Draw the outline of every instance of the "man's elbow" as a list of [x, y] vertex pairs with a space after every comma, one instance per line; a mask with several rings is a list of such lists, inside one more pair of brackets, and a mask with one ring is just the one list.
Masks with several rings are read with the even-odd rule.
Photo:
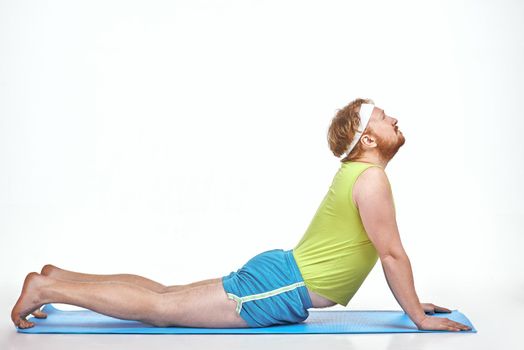
[[398, 249], [396, 250], [389, 250], [379, 255], [381, 262], [383, 263], [391, 261], [395, 261], [405, 259], [409, 259], [406, 253], [403, 249]]

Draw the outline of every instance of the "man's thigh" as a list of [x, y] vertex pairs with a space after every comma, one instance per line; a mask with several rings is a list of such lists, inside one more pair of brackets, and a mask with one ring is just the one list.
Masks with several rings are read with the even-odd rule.
[[185, 289], [188, 289], [199, 286], [204, 285], [212, 284], [221, 282], [221, 276], [220, 278], [216, 278], [208, 279], [191, 283], [183, 285], [175, 285], [167, 286], [165, 289], [164, 293], [167, 292], [177, 292], [181, 291]]

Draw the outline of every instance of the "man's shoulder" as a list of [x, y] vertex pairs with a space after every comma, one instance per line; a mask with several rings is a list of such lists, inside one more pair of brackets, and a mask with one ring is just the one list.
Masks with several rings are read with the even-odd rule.
[[364, 198], [375, 193], [379, 193], [385, 191], [390, 191], [390, 185], [388, 177], [383, 168], [376, 166], [370, 166], [363, 171], [357, 178], [353, 187], [353, 197], [354, 201], [358, 204], [360, 198]]
[[356, 181], [361, 183], [370, 184], [380, 185], [382, 183], [389, 183], [387, 175], [383, 168], [379, 166], [369, 166], [361, 172]]

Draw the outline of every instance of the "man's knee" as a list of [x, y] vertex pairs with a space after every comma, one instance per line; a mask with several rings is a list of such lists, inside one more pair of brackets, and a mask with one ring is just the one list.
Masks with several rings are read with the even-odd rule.
[[147, 322], [155, 326], [160, 327], [177, 326], [174, 322], [177, 318], [177, 310], [179, 309], [177, 306], [178, 302], [175, 296], [162, 293], [157, 293], [152, 303], [148, 309]]

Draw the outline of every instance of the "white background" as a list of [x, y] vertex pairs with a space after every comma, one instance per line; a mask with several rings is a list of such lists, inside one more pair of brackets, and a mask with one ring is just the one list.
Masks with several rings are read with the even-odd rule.
[[[49, 263], [71, 270], [101, 274], [126, 272], [143, 275], [166, 284], [183, 284], [230, 274], [257, 253], [274, 248], [292, 249], [302, 237], [341, 163], [327, 148], [327, 128], [336, 111], [357, 97], [369, 98], [396, 119], [407, 140], [386, 169], [393, 189], [402, 241], [411, 260], [419, 300], [463, 311], [478, 328], [479, 311], [502, 300], [524, 306], [522, 273], [524, 148], [520, 142], [524, 124], [521, 105], [524, 95], [524, 3], [517, 1], [189, 1], [0, 1], [0, 262], [6, 331], [8, 311], [15, 302], [25, 275]], [[388, 287], [379, 261], [347, 308], [360, 309], [401, 309]], [[471, 297], [485, 296], [481, 305]]]

